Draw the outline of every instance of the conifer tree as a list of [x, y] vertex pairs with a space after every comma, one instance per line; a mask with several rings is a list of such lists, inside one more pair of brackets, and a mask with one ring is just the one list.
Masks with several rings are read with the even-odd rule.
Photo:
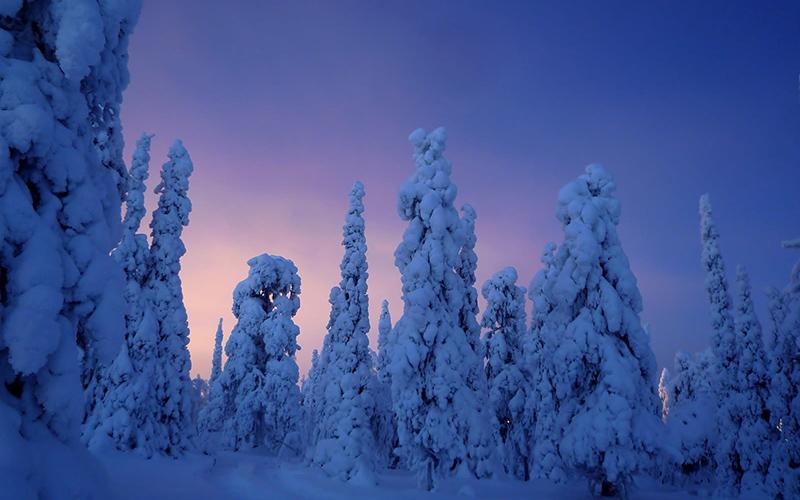
[[536, 318], [541, 328], [560, 340], [553, 354], [557, 418], [558, 450], [564, 462], [571, 468], [588, 476], [595, 492], [606, 494], [625, 494], [634, 475], [649, 467], [655, 456], [655, 441], [659, 426], [659, 404], [656, 392], [656, 365], [647, 334], [639, 322], [642, 300], [616, 230], [620, 215], [620, 204], [613, 196], [616, 186], [610, 174], [599, 165], [590, 165], [583, 176], [563, 187], [559, 194], [557, 215], [564, 228], [565, 240], [553, 258], [552, 267], [545, 272], [537, 286], [551, 308], [544, 318]]
[[520, 367], [522, 363], [522, 342], [526, 327], [525, 300], [525, 289], [516, 285], [517, 272], [512, 266], [495, 273], [482, 287], [482, 294], [487, 303], [480, 325], [488, 330], [485, 334], [486, 350], [486, 364], [485, 368], [489, 391], [489, 400], [494, 410], [499, 431], [499, 442], [502, 450], [504, 466], [507, 472], [523, 480], [529, 479], [529, 446], [530, 440], [525, 423], [524, 409], [526, 400], [527, 382]]
[[340, 293], [331, 293], [333, 298], [331, 319], [326, 340], [327, 349], [323, 351], [320, 361], [321, 375], [320, 380], [324, 385], [320, 394], [321, 412], [317, 430], [313, 460], [331, 475], [342, 480], [369, 484], [375, 482], [376, 455], [373, 423], [376, 418], [376, 402], [373, 392], [376, 387], [367, 333], [369, 329], [367, 283], [366, 241], [364, 232], [363, 205], [364, 188], [362, 182], [356, 182], [350, 194], [350, 206], [343, 229], [343, 245], [345, 252], [341, 265]]
[[212, 368], [209, 381], [209, 385], [213, 383], [219, 376], [222, 370], [222, 350], [223, 332], [222, 327], [223, 319], [220, 317], [215, 337], [215, 341], [212, 359]]
[[485, 435], [489, 423], [487, 414], [478, 410], [480, 396], [469, 384], [469, 375], [475, 364], [475, 354], [459, 318], [466, 299], [465, 283], [455, 268], [460, 262], [459, 254], [465, 242], [464, 226], [453, 205], [457, 190], [450, 180], [451, 164], [443, 156], [446, 134], [440, 127], [429, 134], [420, 129], [412, 133], [410, 138], [415, 150], [416, 173], [401, 187], [397, 212], [409, 224], [395, 253], [395, 262], [402, 275], [403, 315], [395, 326], [392, 369], [392, 399], [397, 421], [399, 446], [397, 452], [407, 467], [416, 474], [420, 485], [428, 490], [433, 489], [439, 479], [462, 469], [478, 477], [486, 476], [489, 465], [470, 461], [471, 438]]
[[154, 191], [159, 195], [158, 208], [154, 211], [151, 223], [151, 249], [152, 267], [147, 284], [147, 296], [158, 321], [158, 364], [154, 386], [160, 409], [158, 420], [164, 428], [164, 435], [159, 447], [165, 454], [179, 456], [190, 447], [192, 441], [190, 359], [187, 347], [189, 331], [180, 278], [180, 259], [187, 251], [181, 239], [183, 228], [188, 225], [191, 203], [188, 197], [189, 177], [193, 170], [191, 158], [181, 142], [177, 140], [170, 149], [168, 161], [162, 166], [161, 181]]

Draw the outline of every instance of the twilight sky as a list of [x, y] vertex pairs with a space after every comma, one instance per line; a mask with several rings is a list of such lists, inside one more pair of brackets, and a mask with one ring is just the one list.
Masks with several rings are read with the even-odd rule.
[[780, 240], [800, 236], [800, 2], [616, 2], [435, 2], [167, 0], [146, 2], [130, 48], [131, 82], [122, 105], [128, 158], [137, 137], [144, 131], [155, 133], [149, 187], [154, 188], [170, 142], [181, 137], [195, 162], [190, 192], [194, 208], [183, 238], [188, 249], [181, 273], [191, 332], [192, 374], [208, 375], [217, 317], [224, 317], [226, 338], [235, 322], [230, 311], [233, 287], [247, 275], [246, 259], [265, 252], [293, 259], [302, 278], [298, 364], [305, 373], [313, 349], [321, 346], [328, 315], [327, 293], [339, 280], [340, 241], [348, 191], [356, 178], [365, 182], [371, 319], [375, 331], [380, 300], [389, 298], [394, 321], [402, 311], [399, 274], [392, 261], [404, 227], [395, 210], [398, 187], [414, 171], [408, 135], [413, 129], [446, 126], [459, 204], [470, 202], [478, 212], [479, 283], [507, 264], [516, 266], [525, 287], [538, 269], [543, 244], [563, 239], [554, 215], [557, 191], [592, 162], [602, 163], [615, 175], [623, 211], [619, 232], [644, 298], [643, 321], [649, 324], [658, 364], [671, 366], [675, 350], [703, 350], [711, 338], [700, 257], [697, 200], [703, 192], [710, 192], [731, 280], [738, 262], [750, 268], [762, 321], [766, 321], [763, 287], [784, 284], [797, 255], [780, 248]]

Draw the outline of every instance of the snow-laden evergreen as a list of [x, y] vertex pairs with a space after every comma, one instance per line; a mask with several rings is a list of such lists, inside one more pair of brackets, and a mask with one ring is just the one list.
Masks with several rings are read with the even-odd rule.
[[332, 312], [326, 342], [328, 349], [323, 350], [320, 361], [321, 385], [319, 389], [321, 410], [314, 437], [312, 461], [320, 466], [329, 474], [342, 480], [368, 484], [375, 483], [376, 455], [375, 425], [376, 421], [376, 400], [373, 393], [377, 386], [372, 365], [372, 356], [367, 335], [369, 328], [368, 312], [366, 243], [363, 210], [364, 188], [362, 182], [356, 182], [349, 196], [350, 205], [343, 228], [344, 256], [340, 266], [341, 276], [338, 293], [333, 293]]
[[[0, 487], [7, 498], [108, 498], [98, 468], [79, 440], [83, 413], [98, 403], [95, 385], [98, 368], [110, 364], [119, 351], [124, 332], [124, 305], [122, 299], [122, 273], [108, 254], [120, 238], [120, 181], [121, 147], [108, 152], [109, 163], [102, 161], [91, 119], [95, 103], [103, 102], [112, 110], [118, 109], [127, 79], [127, 38], [138, 18], [139, 2], [118, 1], [112, 8], [99, 2], [60, 2], [43, 0], [35, 2], [1, 2], [0, 9], [3, 21], [0, 35], [0, 215], [0, 381]], [[121, 144], [122, 138], [117, 117], [106, 139]]]
[[158, 365], [158, 325], [149, 301], [143, 292], [149, 275], [152, 261], [146, 236], [138, 232], [146, 211], [144, 204], [145, 182], [149, 175], [151, 134], [143, 134], [138, 141], [128, 176], [127, 196], [122, 239], [111, 255], [122, 268], [125, 278], [123, 297], [125, 301], [125, 341], [108, 374], [97, 382], [96, 388], [100, 394], [100, 402], [87, 414], [83, 432], [84, 440], [90, 448], [97, 450], [112, 446], [124, 451], [134, 451], [148, 457], [156, 451], [163, 440], [162, 427], [158, 423], [159, 405], [155, 391], [155, 375]]
[[566, 327], [566, 317], [556, 315], [557, 298], [551, 291], [552, 285], [558, 277], [559, 270], [555, 256], [556, 244], [548, 243], [544, 248], [541, 258], [543, 268], [536, 274], [529, 287], [529, 296], [533, 304], [533, 315], [530, 334], [525, 339], [523, 346], [525, 362], [523, 366], [527, 371], [529, 380], [529, 388], [526, 399], [523, 423], [532, 439], [530, 454], [530, 475], [535, 478], [544, 478], [560, 483], [566, 480], [566, 469], [558, 450], [562, 432], [557, 414], [559, 393], [557, 393], [554, 358], [556, 349], [560, 343], [563, 332]]
[[481, 425], [475, 426], [470, 434], [467, 450], [470, 469], [474, 471], [481, 477], [490, 477], [494, 469], [494, 462], [497, 458], [494, 454], [498, 430], [495, 418], [491, 411], [488, 399], [488, 387], [484, 365], [485, 347], [481, 339], [481, 330], [478, 320], [478, 292], [475, 286], [478, 257], [475, 251], [477, 240], [475, 229], [477, 214], [474, 208], [468, 204], [464, 204], [461, 209], [462, 214], [461, 219], [464, 236], [464, 241], [459, 253], [458, 261], [455, 267], [456, 272], [464, 283], [464, 297], [459, 314], [460, 327], [466, 334], [473, 354], [464, 360], [469, 370], [467, 381], [470, 388], [478, 397], [477, 411], [483, 414], [476, 417], [476, 422], [490, 421], [489, 427]]
[[715, 392], [717, 397], [715, 454], [718, 494], [727, 495], [739, 494], [743, 472], [741, 464], [742, 458], [736, 448], [739, 431], [742, 424], [741, 415], [737, 408], [738, 388], [738, 368], [739, 350], [733, 316], [733, 307], [728, 285], [724, 261], [719, 246], [719, 234], [714, 221], [709, 195], [701, 196], [699, 204], [702, 250], [701, 260], [706, 274], [705, 285], [710, 305], [712, 329], [712, 349], [717, 367], [715, 374]]
[[167, 162], [162, 166], [161, 180], [154, 192], [159, 195], [158, 208], [154, 211], [151, 223], [151, 248], [152, 268], [148, 279], [146, 293], [158, 321], [158, 363], [154, 385], [159, 403], [159, 422], [163, 427], [163, 441], [159, 444], [162, 452], [171, 455], [180, 455], [191, 446], [193, 435], [191, 403], [190, 356], [187, 348], [189, 331], [180, 278], [180, 259], [186, 252], [181, 236], [183, 229], [189, 222], [191, 203], [188, 197], [189, 178], [193, 170], [193, 163], [181, 141], [177, 140], [170, 149]]
[[565, 238], [552, 263], [535, 285], [544, 296], [545, 310], [550, 309], [544, 318], [535, 318], [538, 328], [559, 339], [553, 355], [557, 415], [556, 434], [562, 436], [557, 444], [560, 455], [569, 468], [588, 477], [598, 493], [625, 492], [634, 475], [650, 467], [656, 451], [656, 437], [659, 427], [659, 403], [656, 393], [656, 365], [647, 334], [639, 322], [642, 300], [616, 231], [620, 216], [620, 204], [613, 196], [616, 186], [610, 174], [600, 165], [590, 165], [578, 179], [566, 185], [559, 193], [557, 216], [564, 228]]
[[376, 368], [377, 384], [375, 392], [377, 425], [376, 432], [376, 439], [379, 457], [383, 458], [384, 465], [391, 467], [396, 467], [398, 461], [394, 451], [398, 444], [396, 421], [392, 404], [391, 389], [391, 364], [393, 343], [392, 338], [392, 322], [387, 300], [383, 300], [378, 325], [378, 353], [376, 361]]
[[312, 434], [316, 431], [317, 425], [319, 421], [320, 410], [317, 397], [319, 392], [321, 371], [319, 351], [315, 348], [312, 353], [311, 364], [307, 377], [302, 378], [301, 389], [301, 405], [303, 417], [303, 447], [306, 449], [310, 447], [313, 440]]
[[659, 379], [658, 392], [661, 403], [661, 413], [662, 421], [666, 422], [669, 412], [670, 401], [669, 394], [669, 388], [670, 376], [668, 368], [663, 368]]
[[761, 325], [756, 315], [751, 293], [750, 278], [743, 266], [738, 266], [736, 279], [737, 285], [736, 295], [735, 322], [738, 355], [737, 366], [738, 377], [736, 381], [738, 394], [737, 411], [741, 422], [736, 439], [736, 449], [739, 455], [739, 467], [741, 467], [741, 490], [753, 494], [762, 493], [768, 471], [772, 447], [773, 435], [769, 420], [769, 386], [770, 380]]
[[525, 298], [525, 289], [516, 285], [517, 273], [515, 268], [509, 267], [494, 274], [482, 287], [482, 294], [487, 303], [480, 325], [487, 329], [484, 337], [486, 345], [486, 362], [485, 367], [489, 397], [497, 422], [503, 462], [506, 472], [524, 480], [529, 479], [529, 447], [531, 439], [526, 422], [525, 409], [527, 382], [522, 370], [522, 348], [526, 327]]
[[[785, 499], [800, 497], [800, 259], [791, 271], [789, 284], [781, 291], [772, 289], [770, 293], [770, 314], [772, 321], [772, 333], [773, 339], [770, 358], [771, 378], [770, 410], [773, 423], [778, 430], [778, 439], [774, 446], [767, 483], [769, 493]], [[800, 249], [800, 239], [784, 242], [784, 248]]]
[[380, 381], [386, 384], [391, 384], [391, 378], [390, 365], [391, 361], [391, 340], [392, 322], [390, 313], [388, 308], [389, 304], [387, 300], [383, 300], [378, 324], [378, 352], [377, 373]]
[[410, 135], [417, 170], [400, 190], [397, 212], [409, 224], [395, 252], [395, 262], [402, 276], [403, 315], [395, 325], [391, 380], [393, 405], [397, 419], [399, 445], [397, 452], [406, 466], [415, 473], [421, 486], [429, 490], [434, 488], [438, 479], [461, 470], [481, 478], [489, 473], [489, 464], [476, 464], [470, 460], [472, 440], [488, 431], [488, 413], [478, 410], [481, 397], [469, 384], [470, 373], [475, 364], [475, 354], [459, 316], [466, 299], [465, 282], [455, 270], [460, 261], [459, 254], [465, 242], [464, 226], [453, 205], [457, 190], [450, 180], [451, 163], [442, 156], [445, 147], [446, 131], [440, 127], [429, 134], [419, 128]]
[[299, 308], [300, 279], [295, 266], [289, 259], [263, 254], [248, 260], [249, 272], [247, 278], [240, 282], [234, 290], [232, 311], [237, 320], [225, 346], [227, 358], [223, 371], [211, 387], [207, 404], [199, 414], [200, 426], [211, 448], [216, 444], [235, 449], [263, 446], [272, 452], [299, 454], [300, 438], [297, 431], [301, 421], [298, 369], [295, 360], [295, 354], [299, 347], [296, 341], [299, 330], [292, 319]]
[[209, 385], [213, 383], [218, 378], [222, 371], [222, 353], [223, 331], [222, 327], [224, 319], [220, 318], [215, 336], [214, 350], [212, 356], [212, 368], [209, 380]]
[[713, 480], [714, 464], [715, 422], [716, 400], [713, 383], [715, 366], [713, 355], [709, 350], [693, 354], [680, 352], [675, 355], [674, 368], [665, 386], [664, 407], [667, 430], [664, 448], [668, 451], [660, 462], [661, 469], [658, 473], [662, 479], [677, 485], [704, 485]]

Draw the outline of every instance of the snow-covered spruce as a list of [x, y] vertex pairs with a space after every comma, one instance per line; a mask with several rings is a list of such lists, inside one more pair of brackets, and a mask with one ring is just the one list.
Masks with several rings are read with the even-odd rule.
[[639, 322], [642, 300], [616, 231], [620, 215], [620, 204], [613, 196], [616, 186], [610, 174], [600, 165], [589, 165], [584, 175], [562, 188], [559, 194], [557, 216], [564, 226], [565, 238], [549, 267], [535, 285], [545, 299], [547, 313], [544, 318], [536, 318], [537, 327], [559, 340], [553, 355], [553, 380], [558, 414], [554, 431], [561, 437], [558, 447], [561, 457], [571, 469], [588, 476], [595, 492], [607, 494], [626, 491], [633, 475], [647, 469], [655, 456], [660, 411], [656, 390], [656, 365], [647, 334]]
[[715, 365], [711, 351], [707, 350], [694, 354], [680, 352], [675, 355], [674, 368], [665, 386], [664, 402], [665, 422], [667, 426], [664, 447], [667, 452], [661, 457], [659, 476], [663, 481], [680, 486], [709, 484], [714, 478], [714, 455], [716, 399], [713, 384]]
[[416, 474], [421, 486], [429, 490], [434, 488], [438, 479], [461, 470], [481, 477], [487, 473], [469, 462], [470, 437], [482, 435], [489, 427], [488, 414], [478, 411], [480, 397], [468, 384], [471, 367], [475, 366], [475, 355], [466, 332], [461, 326], [459, 315], [466, 298], [464, 281], [456, 271], [460, 251], [465, 242], [464, 227], [453, 205], [457, 190], [450, 180], [451, 164], [442, 156], [447, 133], [441, 127], [428, 134], [420, 129], [410, 134], [417, 170], [400, 190], [397, 212], [409, 224], [395, 253], [395, 262], [402, 275], [403, 314], [395, 326], [391, 380], [393, 405], [397, 419], [399, 447], [397, 451], [405, 465]]
[[214, 350], [212, 356], [212, 368], [209, 380], [209, 385], [217, 379], [221, 373], [222, 369], [222, 352], [223, 332], [222, 327], [224, 319], [220, 318], [215, 336]]
[[523, 480], [529, 480], [529, 449], [530, 439], [524, 417], [527, 386], [527, 381], [521, 369], [522, 361], [522, 343], [526, 328], [525, 299], [525, 289], [516, 285], [517, 272], [512, 266], [498, 272], [485, 282], [482, 288], [482, 294], [487, 303], [480, 325], [488, 330], [485, 334], [486, 352], [486, 363], [485, 368], [488, 386], [489, 400], [494, 410], [498, 428], [504, 466], [507, 472]]
[[123, 293], [125, 304], [125, 342], [106, 376], [98, 380], [95, 390], [99, 393], [99, 401], [87, 415], [82, 436], [90, 449], [98, 450], [111, 446], [123, 451], [133, 451], [148, 457], [158, 450], [163, 439], [163, 430], [158, 423], [159, 406], [154, 386], [158, 360], [158, 325], [149, 301], [143, 292], [151, 269], [151, 258], [146, 236], [138, 232], [145, 213], [144, 200], [145, 182], [148, 177], [151, 135], [143, 134], [138, 141], [128, 176], [127, 196], [122, 239], [111, 255], [122, 268], [125, 278]]
[[762, 493], [769, 466], [773, 435], [770, 426], [768, 405], [770, 380], [761, 325], [756, 315], [751, 293], [750, 279], [745, 269], [739, 265], [736, 278], [737, 288], [735, 318], [738, 358], [737, 368], [738, 376], [736, 382], [739, 396], [738, 412], [741, 423], [736, 440], [736, 448], [740, 458], [739, 465], [742, 469], [741, 490], [746, 493], [757, 494]]
[[[107, 498], [100, 472], [79, 440], [83, 413], [98, 403], [93, 385], [98, 368], [111, 362], [120, 349], [124, 328], [121, 272], [108, 254], [120, 238], [119, 149], [110, 154], [115, 166], [102, 162], [90, 120], [95, 101], [117, 110], [126, 82], [126, 40], [138, 17], [139, 2], [117, 2], [112, 10], [98, 2], [41, 2], [3, 2], [0, 8], [4, 21], [0, 36], [0, 211], [0, 272], [2, 289], [0, 343], [0, 479], [3, 495], [12, 498]], [[108, 139], [121, 142], [121, 131], [117, 126]], [[82, 381], [89, 391], [85, 402]]]
[[561, 341], [561, 337], [566, 326], [567, 317], [556, 311], [557, 298], [554, 294], [552, 288], [558, 277], [559, 270], [554, 253], [556, 249], [555, 243], [547, 243], [541, 257], [543, 268], [536, 274], [529, 287], [529, 296], [533, 304], [533, 315], [530, 334], [523, 341], [523, 349], [525, 362], [522, 366], [527, 372], [529, 380], [529, 388], [525, 404], [523, 423], [532, 439], [530, 454], [530, 475], [535, 478], [545, 478], [557, 482], [566, 481], [565, 467], [558, 450], [562, 433], [557, 414], [557, 399], [554, 357], [555, 351]]
[[[800, 497], [800, 435], [800, 259], [792, 269], [789, 284], [781, 291], [772, 289], [770, 293], [770, 314], [772, 321], [773, 344], [771, 350], [771, 384], [770, 405], [771, 417], [779, 432], [779, 437], [774, 447], [767, 482], [767, 490], [775, 496], [786, 499]], [[800, 238], [783, 243], [785, 248], [800, 249]]]
[[737, 408], [738, 388], [738, 371], [739, 349], [733, 316], [733, 306], [729, 291], [724, 262], [719, 248], [719, 235], [713, 217], [708, 194], [701, 196], [699, 204], [702, 250], [702, 262], [706, 275], [705, 284], [710, 306], [711, 320], [713, 332], [712, 347], [717, 368], [715, 372], [715, 392], [717, 399], [715, 456], [718, 494], [730, 496], [739, 494], [743, 472], [741, 465], [742, 457], [736, 448], [736, 444], [742, 424], [741, 415]]
[[190, 156], [179, 139], [170, 148], [167, 161], [161, 169], [161, 181], [154, 191], [159, 195], [158, 208], [154, 211], [151, 223], [151, 247], [152, 269], [149, 276], [146, 293], [158, 321], [158, 365], [156, 369], [155, 388], [159, 404], [159, 422], [163, 427], [163, 440], [159, 445], [163, 453], [176, 456], [180, 455], [191, 446], [192, 441], [190, 359], [187, 347], [189, 331], [180, 278], [180, 260], [186, 250], [181, 238], [182, 230], [189, 222], [191, 203], [188, 197], [189, 178], [194, 168]]
[[462, 215], [461, 220], [464, 236], [464, 242], [459, 252], [458, 261], [455, 267], [456, 272], [464, 283], [464, 297], [459, 314], [460, 327], [466, 334], [473, 354], [464, 360], [469, 370], [467, 381], [469, 388], [478, 396], [477, 411], [483, 414], [476, 417], [476, 422], [489, 421], [489, 427], [481, 425], [475, 426], [470, 434], [467, 448], [468, 466], [480, 477], [489, 477], [493, 474], [495, 459], [494, 452], [499, 438], [495, 417], [491, 411], [487, 396], [489, 392], [484, 365], [485, 347], [481, 339], [481, 330], [478, 320], [478, 292], [475, 286], [478, 256], [475, 252], [477, 240], [475, 229], [477, 214], [474, 208], [468, 204], [464, 204], [461, 209]]
[[352, 481], [361, 484], [375, 483], [376, 453], [375, 431], [376, 417], [376, 402], [373, 392], [376, 387], [367, 333], [369, 329], [367, 283], [366, 241], [364, 232], [363, 205], [364, 188], [362, 182], [356, 182], [349, 196], [350, 205], [343, 228], [344, 256], [340, 266], [341, 274], [339, 293], [332, 293], [332, 312], [326, 340], [327, 349], [322, 352], [320, 363], [319, 391], [321, 408], [314, 437], [312, 461], [320, 466], [330, 475], [345, 481]]
[[668, 368], [663, 368], [659, 379], [658, 392], [661, 403], [661, 413], [662, 421], [666, 422], [669, 412], [670, 399], [669, 398], [669, 386], [670, 376]]
[[[299, 347], [296, 341], [299, 330], [292, 319], [299, 308], [300, 279], [295, 266], [289, 259], [263, 254], [248, 260], [249, 275], [235, 287], [233, 298], [233, 314], [238, 320], [225, 345], [227, 359], [224, 369], [210, 389], [208, 403], [200, 413], [200, 425], [211, 443], [234, 449], [263, 446], [273, 453], [298, 454], [300, 438], [297, 429], [301, 419], [297, 368], [295, 354]], [[208, 435], [220, 432], [218, 436]]]
[[376, 369], [377, 383], [375, 392], [377, 425], [376, 434], [376, 439], [379, 457], [383, 458], [384, 465], [392, 468], [398, 466], [398, 457], [393, 453], [398, 444], [396, 424], [391, 395], [391, 365], [393, 344], [392, 339], [392, 322], [387, 299], [381, 303], [381, 311], [378, 324], [378, 353], [376, 361]]

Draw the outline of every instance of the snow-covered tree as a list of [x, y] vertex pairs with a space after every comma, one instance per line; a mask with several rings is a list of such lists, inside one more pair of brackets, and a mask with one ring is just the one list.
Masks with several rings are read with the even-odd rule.
[[206, 404], [209, 390], [209, 383], [198, 374], [192, 380], [192, 407], [193, 411], [192, 415], [193, 421], [195, 421], [199, 412]]
[[438, 479], [461, 469], [481, 478], [488, 474], [489, 464], [470, 463], [471, 440], [488, 432], [488, 412], [479, 411], [480, 396], [469, 384], [469, 375], [475, 364], [475, 354], [466, 331], [462, 328], [459, 316], [466, 297], [464, 281], [455, 269], [460, 261], [459, 254], [465, 242], [464, 226], [453, 205], [457, 190], [450, 180], [451, 164], [442, 155], [445, 147], [446, 131], [440, 127], [429, 134], [419, 128], [409, 136], [415, 150], [416, 171], [400, 190], [397, 212], [409, 224], [395, 253], [395, 262], [402, 275], [403, 315], [395, 326], [391, 377], [393, 405], [397, 419], [399, 445], [397, 452], [409, 469], [416, 473], [420, 485], [429, 490], [434, 488]]
[[189, 223], [191, 203], [188, 197], [189, 178], [193, 170], [193, 163], [181, 141], [177, 140], [170, 149], [167, 162], [162, 166], [161, 181], [154, 191], [159, 195], [158, 209], [154, 211], [151, 223], [151, 248], [152, 268], [148, 279], [146, 294], [158, 320], [158, 363], [154, 385], [160, 409], [159, 421], [163, 428], [164, 440], [160, 444], [160, 450], [169, 455], [180, 455], [191, 446], [192, 433], [191, 416], [191, 382], [189, 372], [191, 364], [187, 347], [189, 331], [180, 278], [180, 260], [186, 250], [181, 238], [182, 229]]
[[144, 196], [150, 157], [149, 152], [152, 135], [144, 133], [138, 141], [128, 176], [127, 196], [122, 239], [111, 255], [122, 268], [125, 278], [123, 293], [125, 304], [125, 344], [110, 368], [108, 375], [98, 380], [94, 387], [99, 401], [86, 416], [83, 432], [84, 440], [91, 449], [100, 449], [111, 446], [124, 451], [133, 451], [148, 457], [158, 449], [163, 439], [161, 426], [157, 424], [159, 405], [154, 388], [155, 375], [158, 364], [158, 342], [157, 323], [149, 301], [143, 291], [150, 273], [151, 259], [146, 236], [138, 232], [145, 213]]
[[680, 352], [675, 355], [674, 368], [664, 388], [666, 392], [664, 397], [667, 429], [665, 448], [672, 453], [666, 453], [660, 476], [665, 480], [677, 485], [696, 484], [706, 484], [713, 479], [716, 399], [713, 381], [715, 366], [713, 355], [709, 350], [693, 354]]
[[712, 339], [712, 348], [717, 368], [715, 375], [715, 392], [717, 397], [716, 426], [717, 442], [715, 447], [718, 493], [724, 495], [735, 495], [739, 493], [743, 473], [742, 464], [743, 459], [736, 448], [742, 421], [737, 402], [739, 396], [738, 379], [739, 348], [736, 336], [731, 297], [729, 291], [724, 262], [719, 248], [719, 234], [713, 219], [712, 209], [708, 195], [703, 195], [700, 199], [699, 206], [702, 249], [702, 262], [706, 275], [705, 285], [710, 304], [713, 334]]
[[524, 424], [532, 438], [532, 444], [530, 452], [530, 473], [532, 477], [549, 479], [560, 483], [566, 480], [566, 469], [558, 449], [562, 433], [562, 429], [558, 420], [558, 395], [556, 389], [555, 366], [553, 361], [556, 349], [560, 343], [562, 334], [566, 326], [566, 316], [557, 317], [555, 297], [551, 289], [558, 276], [559, 270], [554, 253], [556, 249], [555, 243], [547, 243], [540, 259], [544, 267], [536, 274], [529, 287], [529, 296], [533, 303], [533, 315], [530, 334], [523, 341], [524, 364], [530, 383], [525, 405]]
[[302, 380], [301, 389], [301, 404], [303, 415], [303, 426], [304, 448], [308, 448], [313, 440], [311, 434], [316, 431], [317, 424], [320, 412], [317, 400], [318, 389], [320, 386], [320, 379], [321, 373], [319, 351], [315, 348], [312, 353], [311, 362], [311, 366], [307, 377]]
[[[299, 453], [300, 397], [295, 353], [299, 348], [296, 341], [299, 330], [292, 319], [299, 308], [300, 280], [295, 266], [289, 259], [263, 254], [248, 260], [249, 275], [235, 287], [233, 298], [233, 314], [238, 320], [225, 345], [227, 359], [224, 369], [210, 389], [208, 403], [200, 413], [200, 427], [212, 443], [236, 449], [265, 446], [272, 452]], [[216, 439], [207, 435], [217, 432], [222, 434]]]
[[489, 393], [489, 399], [496, 417], [505, 470], [523, 480], [529, 479], [529, 450], [530, 438], [524, 417], [527, 386], [527, 382], [522, 370], [522, 344], [526, 326], [525, 301], [525, 289], [516, 285], [517, 273], [515, 268], [509, 267], [494, 274], [482, 287], [482, 294], [487, 303], [480, 325], [488, 330], [485, 334], [486, 352], [486, 363], [485, 368]]
[[378, 336], [378, 350], [377, 373], [380, 381], [386, 384], [391, 384], [391, 379], [390, 367], [391, 359], [391, 338], [392, 322], [390, 313], [388, 307], [389, 304], [387, 300], [384, 300], [381, 305], [381, 311], [378, 324], [379, 335]]
[[736, 439], [736, 448], [741, 469], [741, 488], [743, 492], [757, 493], [762, 492], [769, 466], [773, 436], [770, 426], [768, 405], [770, 380], [761, 325], [756, 315], [751, 293], [750, 279], [745, 269], [741, 265], [737, 269], [737, 296], [735, 313], [735, 323], [738, 355], [737, 364], [738, 377], [736, 381], [738, 394], [737, 411], [741, 422]]
[[[770, 314], [772, 321], [772, 343], [770, 359], [771, 374], [770, 415], [779, 435], [774, 447], [767, 482], [768, 491], [777, 498], [789, 499], [800, 497], [800, 260], [792, 270], [789, 283], [782, 291], [771, 289], [770, 294]], [[800, 238], [783, 243], [785, 248], [800, 249]]]
[[387, 300], [383, 300], [381, 307], [381, 311], [378, 324], [378, 353], [376, 364], [377, 385], [375, 390], [377, 423], [376, 436], [379, 455], [383, 457], [385, 465], [392, 467], [397, 467], [397, 457], [394, 452], [398, 444], [397, 437], [396, 421], [391, 398], [391, 383], [392, 335], [392, 322]]
[[594, 490], [606, 494], [626, 491], [633, 475], [649, 467], [655, 455], [655, 441], [659, 426], [659, 403], [656, 393], [656, 365], [647, 334], [639, 322], [642, 300], [616, 230], [620, 215], [620, 204], [613, 196], [616, 186], [610, 174], [600, 165], [589, 165], [584, 175], [562, 188], [559, 194], [557, 215], [564, 228], [565, 240], [554, 257], [552, 267], [537, 284], [551, 309], [544, 318], [535, 319], [559, 341], [553, 355], [557, 416], [557, 434], [563, 436], [557, 446], [561, 457], [570, 468], [588, 476]]
[[363, 206], [364, 186], [357, 181], [350, 193], [350, 205], [343, 228], [344, 257], [340, 266], [341, 274], [339, 293], [333, 293], [332, 313], [326, 341], [327, 349], [323, 351], [320, 361], [321, 377], [321, 412], [316, 431], [312, 460], [329, 474], [342, 480], [369, 484], [375, 482], [376, 452], [375, 448], [374, 423], [376, 419], [376, 402], [373, 392], [376, 387], [368, 338], [369, 322], [368, 313], [366, 243], [364, 231]]
[[[128, 36], [138, 18], [139, 2], [117, 1], [113, 7], [97, 2], [59, 2], [43, 0], [36, 2], [1, 2], [0, 15], [3, 20], [0, 36], [0, 130], [0, 381], [0, 482], [3, 496], [14, 498], [106, 498], [99, 472], [79, 439], [83, 413], [97, 402], [93, 388], [98, 367], [107, 366], [119, 352], [124, 330], [121, 271], [108, 254], [120, 238], [119, 171], [101, 161], [90, 119], [94, 102], [106, 102], [110, 108], [118, 108], [127, 78], [115, 78], [126, 73]], [[115, 128], [108, 139], [121, 142], [121, 129]], [[123, 163], [117, 149], [111, 155], [117, 167]], [[90, 391], [85, 402], [82, 384]]]
[[223, 332], [222, 328], [223, 320], [224, 319], [220, 318], [215, 336], [215, 341], [212, 359], [212, 368], [209, 380], [209, 385], [217, 379], [221, 373], [222, 369], [222, 350]]

